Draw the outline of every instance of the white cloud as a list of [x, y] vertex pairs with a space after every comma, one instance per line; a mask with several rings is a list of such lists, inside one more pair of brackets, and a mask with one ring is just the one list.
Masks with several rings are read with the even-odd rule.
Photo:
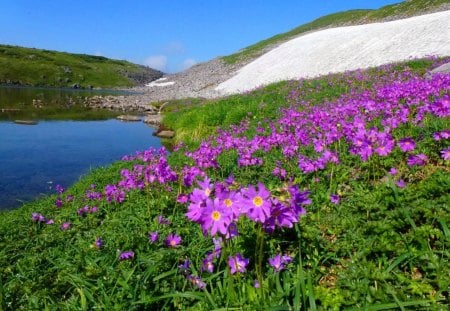
[[181, 67], [182, 70], [185, 70], [191, 67], [196, 64], [197, 64], [197, 61], [195, 59], [189, 58], [187, 59], [185, 59], [182, 64]]
[[97, 51], [96, 53], [95, 51], [95, 56], [103, 56], [103, 53], [99, 51]]
[[167, 57], [164, 55], [154, 55], [147, 57], [143, 63], [151, 68], [163, 71], [166, 69], [167, 63]]

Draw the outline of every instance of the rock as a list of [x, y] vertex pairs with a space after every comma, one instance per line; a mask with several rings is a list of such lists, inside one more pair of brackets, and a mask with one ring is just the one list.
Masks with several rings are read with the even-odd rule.
[[37, 125], [38, 123], [38, 121], [32, 120], [14, 120], [14, 123], [24, 125]]
[[441, 74], [450, 74], [450, 63], [446, 63], [432, 70], [427, 74], [427, 78], [431, 78], [431, 76], [438, 73]]
[[141, 121], [141, 117], [132, 115], [120, 115], [116, 117], [118, 120], [125, 121]]
[[173, 138], [175, 136], [175, 132], [170, 130], [162, 130], [164, 131], [160, 131], [155, 134], [155, 136], [162, 138]]
[[159, 126], [161, 123], [161, 119], [162, 119], [160, 115], [147, 115], [143, 120], [144, 123], [155, 126]]

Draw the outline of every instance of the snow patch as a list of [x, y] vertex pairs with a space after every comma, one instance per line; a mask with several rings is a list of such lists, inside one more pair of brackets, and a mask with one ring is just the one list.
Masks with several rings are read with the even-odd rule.
[[160, 78], [145, 85], [148, 87], [153, 87], [157, 86], [158, 87], [162, 87], [172, 85], [176, 83], [172, 81], [165, 82], [161, 82], [167, 80], [167, 77], [162, 77], [164, 78]]
[[326, 29], [295, 38], [270, 51], [238, 70], [236, 75], [217, 86], [216, 90], [223, 94], [228, 94], [244, 92], [260, 86], [283, 80], [295, 79], [318, 76], [330, 73], [371, 67], [393, 62], [432, 55], [443, 56], [450, 56], [450, 11], [441, 12], [388, 22]]

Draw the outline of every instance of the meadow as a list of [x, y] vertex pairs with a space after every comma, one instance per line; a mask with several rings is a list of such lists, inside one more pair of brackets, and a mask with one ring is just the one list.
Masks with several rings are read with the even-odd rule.
[[177, 132], [173, 150], [151, 149], [126, 156], [110, 166], [95, 170], [68, 189], [56, 187], [54, 195], [0, 215], [0, 307], [6, 310], [300, 310], [407, 310], [411, 309], [448, 310], [449, 270], [450, 134], [450, 75], [438, 74], [431, 76], [425, 74], [450, 58], [430, 58], [308, 79], [278, 83], [241, 95], [184, 105], [178, 101], [169, 106], [163, 123]]
[[87, 88], [108, 88], [131, 87], [148, 81], [154, 80], [162, 76], [161, 72], [142, 66], [131, 63], [127, 61], [109, 59], [105, 57], [101, 56], [60, 52], [48, 50], [29, 48], [0, 44], [0, 84], [27, 86], [64, 87]]

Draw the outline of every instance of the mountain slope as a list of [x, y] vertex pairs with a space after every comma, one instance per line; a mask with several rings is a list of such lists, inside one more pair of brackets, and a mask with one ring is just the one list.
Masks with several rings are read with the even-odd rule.
[[127, 87], [144, 84], [154, 80], [162, 76], [161, 72], [125, 61], [121, 60], [113, 60], [105, 57], [81, 54], [76, 54], [6, 45], [0, 45], [0, 84], [9, 84], [39, 86], [66, 87]]
[[415, 16], [450, 9], [450, 4], [448, 0], [410, 0], [395, 4], [385, 6], [375, 10], [364, 9], [333, 13], [319, 18], [311, 22], [304, 24], [284, 33], [279, 34], [251, 45], [235, 53], [221, 58], [227, 63], [232, 64], [240, 62], [247, 62], [252, 59], [254, 59], [275, 47], [275, 46], [300, 35], [312, 31], [333, 27], [355, 25], [392, 20]]
[[383, 23], [374, 23], [356, 26], [340, 27], [328, 29], [311, 33], [292, 39], [258, 58], [240, 69], [235, 76], [219, 85], [217, 89], [225, 94], [247, 91], [259, 86], [282, 80], [287, 80], [318, 76], [333, 72], [341, 72], [371, 67], [394, 62], [431, 55], [442, 56], [450, 56], [450, 41], [448, 40], [450, 32], [450, 10]]
[[[175, 82], [170, 85], [160, 86], [156, 83], [149, 87], [145, 87], [139, 90], [143, 95], [133, 100], [144, 103], [191, 97], [214, 98], [224, 96], [215, 87], [233, 77], [242, 67], [275, 48], [282, 43], [308, 33], [339, 26], [359, 25], [376, 21], [389, 21], [406, 17], [422, 15], [432, 12], [450, 10], [450, 2], [446, 0], [412, 0], [393, 5], [383, 7], [377, 10], [355, 10], [344, 12], [340, 12], [324, 16], [312, 22], [300, 26], [290, 31], [259, 42], [242, 50], [237, 53], [198, 64], [182, 72], [165, 76], [164, 82]], [[327, 72], [334, 70], [330, 67]], [[121, 106], [127, 105], [125, 101]]]

